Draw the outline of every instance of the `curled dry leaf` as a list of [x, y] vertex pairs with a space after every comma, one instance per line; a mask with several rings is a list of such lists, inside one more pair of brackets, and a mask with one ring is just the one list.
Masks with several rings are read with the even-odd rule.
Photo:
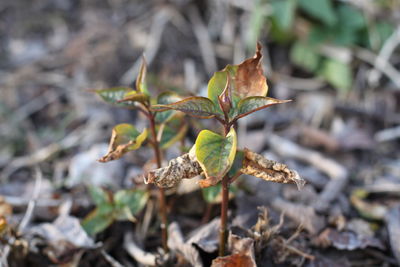
[[118, 159], [122, 157], [126, 153], [130, 151], [138, 149], [147, 137], [147, 128], [141, 134], [133, 125], [127, 124], [119, 124], [113, 128], [110, 142], [109, 147], [107, 154], [98, 160], [100, 162], [106, 162]]
[[245, 174], [251, 175], [264, 180], [269, 181], [280, 183], [295, 183], [300, 190], [304, 186], [305, 182], [299, 175], [296, 171], [289, 169], [287, 165], [280, 163], [267, 159], [261, 155], [251, 151], [245, 148], [244, 153], [243, 165], [240, 171]]
[[169, 162], [167, 167], [161, 168], [154, 170], [148, 172], [147, 176], [144, 177], [146, 184], [153, 183], [160, 187], [172, 187], [176, 185], [183, 179], [187, 179], [192, 178], [202, 173], [202, 169], [195, 156], [193, 149], [190, 152], [183, 155], [170, 161]]
[[261, 49], [262, 47], [260, 43], [257, 43], [256, 53], [253, 58], [250, 58], [238, 65], [236, 76], [234, 77], [235, 81], [235, 89], [234, 93], [241, 98], [244, 98], [250, 96], [265, 96], [268, 91], [268, 86], [266, 81], [266, 77], [264, 76], [261, 62], [262, 56]]

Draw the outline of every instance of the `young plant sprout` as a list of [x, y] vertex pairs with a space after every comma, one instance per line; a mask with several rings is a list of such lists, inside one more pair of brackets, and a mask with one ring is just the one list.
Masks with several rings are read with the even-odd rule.
[[173, 103], [153, 105], [150, 110], [154, 112], [169, 112], [173, 110], [180, 111], [192, 116], [200, 118], [217, 120], [222, 126], [223, 132], [219, 134], [209, 130], [203, 130], [198, 134], [195, 144], [188, 153], [170, 161], [167, 167], [150, 171], [145, 178], [145, 183], [154, 183], [162, 188], [174, 186], [184, 178], [192, 178], [201, 174], [205, 174], [205, 179], [199, 181], [199, 185], [203, 188], [217, 185], [220, 181], [222, 185], [222, 192], [219, 255], [224, 256], [227, 236], [227, 220], [229, 185], [242, 174], [252, 175], [266, 180], [281, 183], [295, 183], [299, 186], [303, 186], [304, 182], [295, 171], [289, 169], [286, 165], [269, 160], [258, 154], [247, 149], [241, 150], [237, 148], [237, 136], [234, 126], [239, 119], [259, 110], [266, 108], [272, 105], [286, 103], [291, 100], [282, 100], [266, 97], [268, 87], [265, 76], [263, 75], [261, 46], [258, 42], [255, 56], [237, 65], [228, 65], [222, 70], [215, 73], [208, 83], [208, 97], [195, 96], [186, 98]]
[[[136, 90], [128, 87], [117, 87], [108, 89], [94, 90], [105, 102], [121, 107], [131, 109], [136, 109], [143, 113], [149, 122], [149, 129], [138, 131], [135, 126], [127, 123], [116, 125], [113, 129], [108, 151], [106, 155], [99, 159], [100, 162], [107, 162], [118, 159], [128, 152], [139, 149], [143, 143], [147, 140], [154, 150], [155, 160], [158, 168], [161, 168], [162, 158], [162, 150], [166, 149], [176, 142], [184, 138], [188, 128], [186, 123], [182, 120], [183, 116], [177, 112], [173, 111], [161, 113], [150, 108], [152, 104], [166, 104], [173, 103], [181, 99], [177, 94], [170, 92], [165, 92], [160, 94], [156, 97], [152, 97], [147, 87], [146, 80], [146, 64], [144, 58], [136, 82]], [[164, 251], [168, 253], [167, 240], [167, 209], [164, 188], [159, 188], [158, 193], [158, 199], [160, 207], [160, 212], [162, 236], [162, 243]]]

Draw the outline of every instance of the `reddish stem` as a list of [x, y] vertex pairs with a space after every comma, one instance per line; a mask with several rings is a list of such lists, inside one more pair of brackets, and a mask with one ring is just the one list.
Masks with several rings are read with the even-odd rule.
[[[160, 226], [162, 233], [162, 245], [165, 252], [166, 253], [169, 251], [167, 243], [168, 239], [167, 228], [168, 221], [167, 216], [167, 207], [166, 203], [165, 192], [163, 188], [159, 188], [158, 191], [158, 197], [160, 208], [161, 225]], [[153, 146], [155, 154], [156, 161], [157, 163], [157, 167], [160, 168], [162, 167], [161, 162], [161, 154], [159, 146], [159, 143], [157, 139], [157, 136], [155, 124], [155, 118], [154, 114], [150, 111], [148, 111], [149, 115], [150, 126], [150, 130], [152, 135]]]
[[[221, 212], [221, 216], [219, 234], [219, 256], [224, 256], [225, 254], [226, 247], [227, 233], [227, 215], [228, 211], [229, 191], [229, 177], [227, 173], [223, 178], [222, 181], [222, 193]], [[225, 124], [224, 127], [224, 135], [226, 136], [229, 132], [230, 128], [230, 124]]]

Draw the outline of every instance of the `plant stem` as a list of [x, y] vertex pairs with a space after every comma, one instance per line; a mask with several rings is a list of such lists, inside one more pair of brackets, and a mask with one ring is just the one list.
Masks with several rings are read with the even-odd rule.
[[[167, 208], [166, 203], [165, 192], [163, 188], [158, 188], [158, 199], [160, 207], [159, 211], [160, 213], [161, 221], [161, 225], [160, 225], [162, 233], [162, 244], [165, 254], [169, 251], [167, 243], [168, 238], [167, 231], [167, 226], [168, 222], [167, 215]], [[159, 146], [159, 143], [157, 139], [157, 136], [155, 124], [155, 119], [154, 115], [155, 114], [150, 111], [149, 112], [150, 130], [152, 135], [154, 151], [158, 169], [159, 168], [161, 168], [161, 154]]]
[[[222, 256], [221, 257], [225, 255], [226, 246], [227, 234], [227, 215], [228, 211], [229, 191], [229, 177], [227, 173], [223, 178], [221, 184], [222, 182], [222, 193], [221, 212], [221, 216], [219, 234], [219, 256]], [[230, 129], [230, 125], [225, 124], [224, 127], [224, 135], [226, 136], [228, 133]]]
[[222, 192], [221, 213], [221, 217], [219, 233], [219, 244], [220, 242], [219, 251], [219, 256], [223, 256], [225, 255], [225, 251], [227, 235], [227, 216], [228, 210], [229, 190], [229, 176], [227, 175], [226, 174], [222, 180]]

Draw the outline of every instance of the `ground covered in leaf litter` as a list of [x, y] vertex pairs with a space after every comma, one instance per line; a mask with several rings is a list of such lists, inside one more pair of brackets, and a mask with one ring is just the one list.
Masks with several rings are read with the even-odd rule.
[[[15, 1], [0, 3], [1, 29], [1, 148], [0, 153], [1, 175], [0, 199], [1, 261], [8, 259], [9, 266], [45, 266], [55, 264], [90, 266], [133, 266], [166, 261], [159, 252], [160, 238], [155, 202], [151, 200], [136, 222], [116, 222], [94, 238], [87, 237], [79, 222], [95, 207], [87, 192], [87, 184], [106, 187], [113, 191], [141, 185], [142, 166], [153, 156], [151, 150], [134, 153], [122, 160], [103, 164], [95, 161], [106, 153], [111, 126], [121, 122], [131, 122], [139, 127], [146, 122], [134, 112], [110, 108], [85, 90], [91, 88], [104, 88], [119, 84], [125, 85], [133, 82], [140, 60], [141, 53], [145, 51], [149, 65], [151, 87], [160, 90], [190, 90], [186, 93], [203, 92], [210, 74], [228, 63], [236, 63], [252, 53], [245, 50], [246, 27], [238, 27], [251, 18], [251, 7], [240, 2], [214, 4], [210, 2], [172, 1], [168, 3], [111, 1], [100, 6], [94, 2]], [[362, 61], [353, 65], [354, 83], [352, 91], [344, 98], [327, 84], [313, 78], [290, 64], [287, 48], [259, 38], [270, 55], [263, 60], [269, 68], [270, 97], [296, 100], [292, 103], [253, 115], [238, 125], [239, 145], [286, 164], [300, 173], [308, 183], [301, 192], [295, 186], [267, 183], [257, 178], [243, 177], [237, 181], [237, 189], [230, 203], [231, 233], [229, 240], [234, 263], [250, 266], [256, 262], [260, 266], [292, 265], [303, 266], [395, 266], [399, 264], [400, 192], [399, 129], [399, 93], [390, 79], [382, 77], [377, 84], [369, 84], [368, 72], [375, 67]], [[172, 191], [168, 195], [170, 245], [173, 263], [185, 265], [200, 263], [208, 266], [217, 254], [218, 204], [207, 204], [196, 184], [190, 179]], [[208, 121], [191, 120], [192, 129], [185, 143], [191, 144], [196, 133], [203, 127], [217, 127]], [[167, 160], [179, 155], [179, 148], [172, 148], [166, 155]], [[214, 266], [223, 266], [223, 260], [219, 260]]]

